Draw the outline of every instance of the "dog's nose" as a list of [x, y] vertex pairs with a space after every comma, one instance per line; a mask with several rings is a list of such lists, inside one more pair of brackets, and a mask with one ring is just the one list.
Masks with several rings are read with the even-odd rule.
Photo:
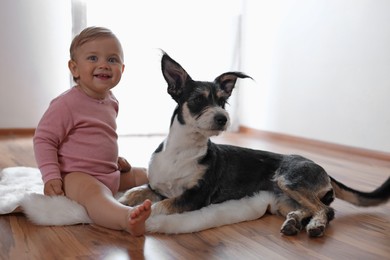
[[215, 123], [219, 126], [225, 126], [225, 125], [227, 121], [227, 117], [225, 115], [219, 114], [215, 116], [214, 119]]

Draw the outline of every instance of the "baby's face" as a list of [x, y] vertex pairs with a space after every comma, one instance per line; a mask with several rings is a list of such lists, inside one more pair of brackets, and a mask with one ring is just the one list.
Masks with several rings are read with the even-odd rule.
[[99, 38], [85, 43], [76, 49], [75, 54], [75, 59], [69, 62], [69, 67], [73, 76], [78, 79], [78, 84], [86, 94], [94, 98], [101, 99], [105, 98], [108, 92], [119, 83], [124, 69], [123, 58], [123, 54], [121, 46], [117, 39], [105, 37], [107, 38]]

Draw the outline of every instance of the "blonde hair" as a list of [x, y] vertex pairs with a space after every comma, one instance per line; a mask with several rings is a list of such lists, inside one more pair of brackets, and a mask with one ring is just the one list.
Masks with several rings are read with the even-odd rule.
[[[74, 38], [71, 43], [70, 48], [70, 58], [71, 60], [75, 60], [75, 53], [78, 48], [84, 44], [90, 41], [92, 41], [101, 38], [112, 38], [116, 39], [121, 50], [121, 57], [123, 62], [124, 57], [122, 47], [119, 40], [118, 39], [114, 33], [110, 30], [106, 28], [102, 27], [98, 27], [92, 26], [93, 27], [88, 27], [83, 30], [77, 35]], [[77, 78], [73, 77], [73, 81], [77, 82]]]

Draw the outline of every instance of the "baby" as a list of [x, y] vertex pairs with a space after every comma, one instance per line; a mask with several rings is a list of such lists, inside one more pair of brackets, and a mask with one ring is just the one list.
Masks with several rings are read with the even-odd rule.
[[95, 224], [111, 229], [128, 231], [132, 235], [139, 236], [145, 233], [145, 222], [151, 212], [151, 201], [146, 200], [139, 206], [132, 208], [119, 203], [113, 196], [119, 191], [147, 183], [146, 169], [132, 167], [124, 158], [118, 157], [118, 149], [116, 127], [116, 119], [118, 112], [118, 102], [111, 91], [120, 81], [124, 68], [124, 57], [121, 45], [117, 38], [110, 30], [100, 27], [90, 27], [85, 29], [73, 39], [70, 48], [70, 59], [68, 66], [76, 85], [53, 100], [37, 126], [34, 138], [34, 150], [37, 163], [43, 178], [45, 195], [64, 195], [85, 207], [89, 216]]

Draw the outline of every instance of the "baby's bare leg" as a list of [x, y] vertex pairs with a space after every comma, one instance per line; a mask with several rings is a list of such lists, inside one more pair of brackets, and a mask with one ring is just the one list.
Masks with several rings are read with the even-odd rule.
[[[134, 235], [142, 235], [144, 231], [145, 220], [150, 216], [150, 205], [146, 202], [139, 207], [141, 208], [132, 208], [119, 203], [113, 196], [111, 191], [102, 183], [93, 177], [87, 174], [79, 172], [68, 173], [64, 178], [64, 188], [66, 196], [85, 207], [89, 216], [95, 224], [108, 228], [118, 230], [125, 230]], [[132, 212], [136, 209], [134, 217], [132, 217]]]

